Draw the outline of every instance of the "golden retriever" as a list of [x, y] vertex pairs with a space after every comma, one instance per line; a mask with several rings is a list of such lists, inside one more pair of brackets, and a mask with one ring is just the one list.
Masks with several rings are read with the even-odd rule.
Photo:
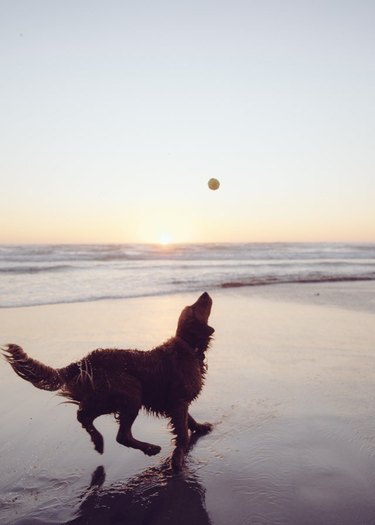
[[116, 440], [122, 445], [140, 450], [150, 456], [161, 452], [159, 446], [135, 439], [132, 434], [131, 427], [139, 411], [142, 407], [149, 412], [169, 418], [175, 435], [175, 446], [172, 457], [172, 467], [178, 471], [182, 468], [189, 441], [189, 431], [199, 434], [207, 433], [213, 428], [210, 423], [198, 424], [188, 412], [189, 405], [199, 394], [203, 386], [206, 370], [205, 353], [209, 346], [214, 329], [207, 324], [212, 305], [211, 297], [205, 291], [195, 303], [183, 309], [179, 318], [175, 336], [150, 351], [110, 349], [96, 349], [81, 360], [59, 369], [49, 367], [29, 357], [18, 345], [10, 344], [3, 348], [5, 357], [18, 375], [38, 388], [51, 391], [58, 390], [60, 394], [78, 405], [77, 419], [90, 435], [96, 451], [103, 454], [104, 444], [103, 438], [93, 423], [98, 416], [113, 413], [120, 424]]

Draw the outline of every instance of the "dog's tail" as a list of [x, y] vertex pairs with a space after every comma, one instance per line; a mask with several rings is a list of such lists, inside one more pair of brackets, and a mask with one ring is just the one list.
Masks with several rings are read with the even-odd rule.
[[25, 353], [21, 347], [15, 344], [10, 344], [2, 348], [4, 356], [16, 373], [25, 380], [30, 382], [37, 388], [50, 391], [57, 391], [64, 383], [59, 371], [43, 364], [36, 360], [31, 358]]

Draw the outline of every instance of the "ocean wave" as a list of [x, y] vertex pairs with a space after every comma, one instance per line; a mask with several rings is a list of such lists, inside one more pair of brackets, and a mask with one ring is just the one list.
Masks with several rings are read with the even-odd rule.
[[320, 258], [328, 260], [351, 259], [369, 259], [374, 260], [375, 254], [375, 244], [302, 243], [192, 243], [190, 244], [172, 244], [168, 246], [162, 246], [155, 244], [112, 244], [92, 245], [88, 244], [44, 245], [0, 245], [0, 261], [16, 263], [59, 262], [96, 262], [102, 262], [137, 260], [141, 261], [146, 260], [208, 260], [213, 261], [217, 260], [256, 261], [263, 259], [270, 261], [276, 260], [295, 261], [306, 261]]
[[0, 246], [0, 307], [32, 306], [46, 304], [70, 303], [162, 295], [220, 289], [293, 283], [311, 283], [369, 281], [375, 280], [375, 245], [313, 244], [215, 244], [211, 243], [168, 246], [126, 244], [120, 245]]
[[341, 282], [375, 281], [375, 274], [371, 275], [353, 276], [336, 275], [336, 276], [329, 275], [313, 276], [305, 276], [286, 277], [282, 276], [278, 277], [273, 276], [247, 279], [240, 281], [236, 280], [224, 282], [220, 284], [220, 288], [234, 288], [256, 286], [284, 284], [299, 284], [318, 283]]
[[4, 308], [34, 307], [35, 306], [48, 306], [62, 304], [66, 304], [87, 303], [105, 301], [113, 301], [129, 299], [134, 299], [142, 297], [149, 297], [164, 296], [173, 293], [173, 290], [157, 291], [150, 291], [146, 292], [131, 292], [120, 294], [112, 293], [114, 294], [83, 295], [80, 297], [62, 297], [54, 299], [31, 299], [27, 301], [16, 301], [18, 299], [0, 304], [0, 310]]
[[59, 272], [68, 270], [74, 268], [73, 266], [69, 265], [56, 265], [52, 266], [12, 266], [0, 268], [0, 274], [20, 274], [18, 275], [27, 274], [32, 274], [50, 272]]
[[331, 276], [327, 275], [321, 276], [313, 276], [277, 277], [273, 276], [263, 277], [256, 277], [248, 279], [239, 280], [213, 281], [209, 282], [205, 280], [186, 281], [182, 280], [171, 280], [168, 286], [160, 287], [148, 287], [143, 289], [129, 288], [120, 291], [110, 290], [109, 293], [86, 293], [82, 291], [78, 296], [71, 295], [62, 293], [54, 298], [46, 296], [21, 295], [9, 296], [0, 303], [0, 308], [28, 307], [59, 304], [68, 304], [90, 302], [96, 302], [108, 300], [120, 300], [144, 297], [152, 297], [184, 293], [194, 293], [206, 290], [212, 291], [220, 289], [225, 289], [264, 286], [272, 286], [287, 284], [297, 284], [302, 285], [312, 283], [319, 284], [339, 282], [350, 282], [375, 281], [375, 274], [363, 276]]

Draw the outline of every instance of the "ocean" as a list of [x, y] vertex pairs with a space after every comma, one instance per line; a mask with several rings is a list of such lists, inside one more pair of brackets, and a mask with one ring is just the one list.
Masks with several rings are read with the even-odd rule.
[[282, 283], [297, 283], [370, 280], [375, 280], [375, 244], [291, 243], [230, 243], [226, 244], [186, 244], [165, 246], [130, 244], [106, 245], [0, 245], [0, 308], [66, 303], [158, 295], [246, 286], [275, 286]]

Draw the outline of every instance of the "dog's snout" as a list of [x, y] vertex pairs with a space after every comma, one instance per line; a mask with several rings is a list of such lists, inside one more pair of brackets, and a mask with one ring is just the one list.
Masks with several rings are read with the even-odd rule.
[[211, 309], [213, 301], [207, 292], [204, 292], [197, 300], [195, 304], [193, 305], [192, 306], [208, 313], [208, 316]]
[[212, 300], [208, 293], [206, 292], [205, 292], [199, 297], [198, 301], [203, 303], [207, 303], [212, 302]]
[[213, 301], [207, 292], [204, 292], [198, 299], [191, 307], [192, 308], [197, 319], [198, 319], [202, 322], [207, 324], [208, 320], [210, 314]]

